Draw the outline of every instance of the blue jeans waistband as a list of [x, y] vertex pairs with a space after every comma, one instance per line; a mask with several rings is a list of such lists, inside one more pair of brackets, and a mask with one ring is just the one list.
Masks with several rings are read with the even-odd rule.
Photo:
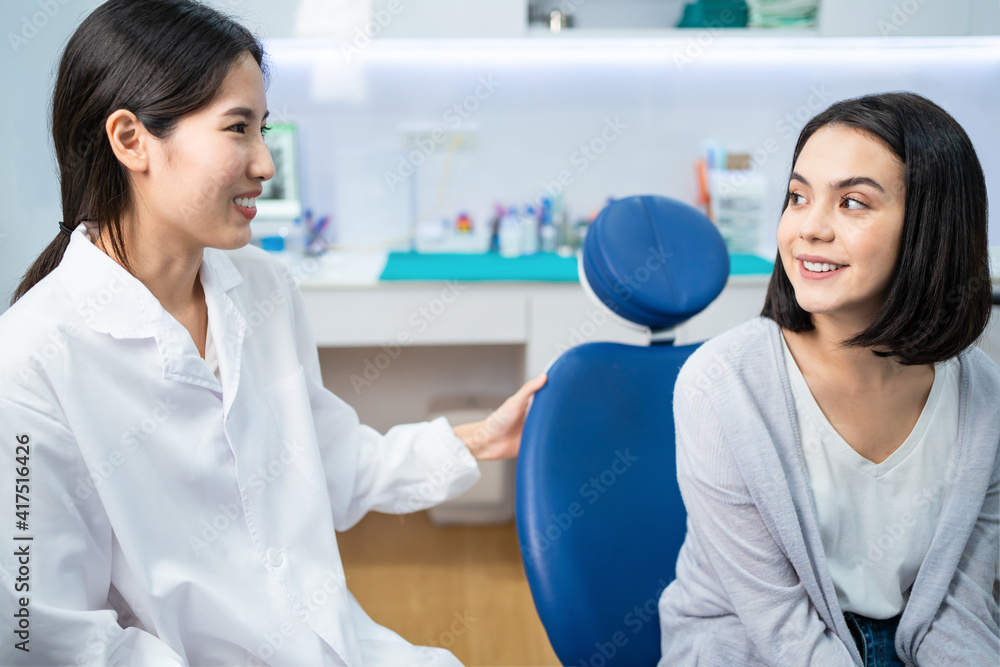
[[845, 619], [861, 655], [864, 667], [905, 667], [895, 648], [895, 633], [900, 619], [900, 615], [887, 619], [873, 619], [850, 612], [844, 612]]

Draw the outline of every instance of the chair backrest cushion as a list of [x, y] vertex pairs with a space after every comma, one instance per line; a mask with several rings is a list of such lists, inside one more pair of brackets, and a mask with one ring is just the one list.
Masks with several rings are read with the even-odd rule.
[[717, 228], [703, 213], [686, 204], [659, 196], [644, 195], [624, 198], [612, 202], [602, 210], [589, 229], [583, 246], [581, 280], [585, 281], [601, 303], [626, 320], [655, 329], [671, 328], [703, 310], [723, 289], [729, 274], [729, 256], [722, 237]]

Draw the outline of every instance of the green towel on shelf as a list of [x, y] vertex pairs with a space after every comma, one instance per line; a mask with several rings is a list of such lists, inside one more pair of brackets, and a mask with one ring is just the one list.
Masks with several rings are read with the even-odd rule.
[[745, 0], [699, 0], [687, 4], [684, 8], [682, 16], [678, 23], [677, 28], [700, 28], [709, 27], [742, 28], [747, 26], [748, 18], [748, 7]]
[[[392, 252], [380, 277], [383, 281], [404, 280], [508, 281], [578, 282], [577, 261], [575, 257], [564, 258], [549, 252], [514, 258], [505, 258], [494, 252], [482, 254], [425, 254], [410, 252]], [[754, 275], [769, 274], [774, 267], [771, 261], [752, 255], [731, 255], [730, 260], [730, 275]]]
[[819, 0], [748, 0], [749, 10], [749, 26], [754, 28], [815, 27], [819, 6]]

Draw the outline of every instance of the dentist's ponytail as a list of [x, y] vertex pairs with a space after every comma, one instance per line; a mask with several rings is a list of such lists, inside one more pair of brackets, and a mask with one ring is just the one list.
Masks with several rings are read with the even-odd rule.
[[128, 173], [114, 155], [104, 127], [108, 117], [118, 109], [130, 110], [156, 138], [167, 139], [180, 117], [195, 111], [211, 101], [232, 66], [246, 53], [250, 53], [267, 77], [262, 45], [248, 30], [216, 10], [192, 0], [109, 0], [88, 16], [71, 36], [61, 58], [53, 97], [50, 122], [59, 171], [63, 222], [46, 221], [56, 235], [27, 271], [12, 297], [11, 305], [59, 265], [72, 237], [61, 228], [73, 229], [87, 219], [106, 235], [118, 260], [130, 272], [122, 223], [133, 203]]

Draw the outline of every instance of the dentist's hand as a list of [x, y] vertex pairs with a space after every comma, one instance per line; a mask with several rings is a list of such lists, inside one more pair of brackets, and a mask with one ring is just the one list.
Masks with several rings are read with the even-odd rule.
[[484, 421], [461, 425], [454, 427], [455, 434], [463, 440], [477, 460], [491, 460], [512, 458], [517, 456], [519, 450], [523, 426], [528, 407], [535, 392], [547, 382], [547, 376], [543, 374], [527, 382]]

